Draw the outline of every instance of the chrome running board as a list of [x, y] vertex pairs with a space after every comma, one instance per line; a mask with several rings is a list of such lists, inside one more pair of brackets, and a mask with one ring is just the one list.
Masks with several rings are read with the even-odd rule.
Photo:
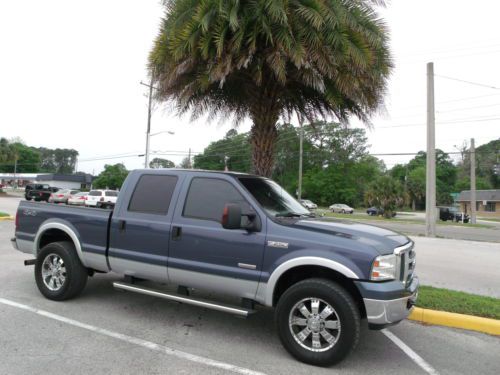
[[168, 293], [161, 291], [122, 282], [112, 282], [115, 288], [138, 293], [161, 298], [178, 302], [192, 305], [229, 313], [243, 317], [247, 317], [251, 314], [255, 313], [255, 310], [247, 309], [240, 307], [232, 306], [196, 298], [172, 293]]

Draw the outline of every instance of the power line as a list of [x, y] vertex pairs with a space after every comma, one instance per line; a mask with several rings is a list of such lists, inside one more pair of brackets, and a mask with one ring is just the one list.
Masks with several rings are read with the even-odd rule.
[[483, 87], [498, 90], [500, 90], [500, 87], [484, 84], [466, 80], [461, 79], [447, 76], [435, 74], [436, 77], [438, 77], [450, 80], [468, 84]]

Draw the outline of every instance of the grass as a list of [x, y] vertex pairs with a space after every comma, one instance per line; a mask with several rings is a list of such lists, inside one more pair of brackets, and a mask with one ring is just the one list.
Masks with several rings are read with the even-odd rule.
[[0, 210], [0, 217], [6, 217], [10, 216], [10, 215], [4, 212], [1, 212]]
[[479, 218], [478, 219], [486, 221], [496, 222], [500, 222], [500, 218], [481, 217]]
[[416, 304], [418, 307], [455, 313], [471, 315], [500, 320], [500, 299], [482, 296], [456, 291], [428, 286], [420, 286], [418, 299]]

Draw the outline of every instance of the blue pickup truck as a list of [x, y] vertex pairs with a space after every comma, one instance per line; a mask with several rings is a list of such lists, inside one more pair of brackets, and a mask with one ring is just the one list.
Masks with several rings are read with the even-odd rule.
[[[130, 173], [123, 186], [114, 210], [64, 206], [22, 201], [17, 211], [15, 235], [11, 242], [16, 249], [35, 256], [24, 264], [35, 264], [35, 279], [40, 292], [48, 299], [59, 301], [75, 297], [84, 289], [88, 277], [98, 273], [114, 272], [125, 276], [124, 281], [114, 282], [116, 288], [244, 316], [254, 313], [258, 305], [274, 308], [277, 331], [284, 347], [296, 358], [307, 363], [324, 366], [334, 364], [346, 357], [358, 343], [362, 321], [374, 330], [405, 320], [417, 299], [419, 281], [414, 274], [415, 262], [414, 244], [406, 236], [377, 227], [316, 217], [272, 180], [247, 174], [171, 169], [157, 170], [137, 170]], [[210, 291], [210, 295], [231, 296], [236, 302], [232, 305], [195, 297], [196, 290]], [[141, 285], [142, 279], [174, 285], [178, 290], [174, 293]]]

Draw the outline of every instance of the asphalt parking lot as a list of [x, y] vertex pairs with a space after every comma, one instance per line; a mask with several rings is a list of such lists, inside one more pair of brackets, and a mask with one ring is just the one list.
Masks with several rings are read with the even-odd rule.
[[426, 374], [497, 374], [500, 367], [500, 339], [492, 336], [441, 327], [424, 326], [407, 321], [384, 332], [364, 330], [358, 348], [347, 360], [332, 368], [316, 368], [297, 362], [282, 348], [275, 332], [272, 311], [264, 310], [246, 320], [219, 312], [114, 290], [110, 283], [120, 277], [115, 275], [99, 275], [90, 279], [83, 294], [77, 299], [60, 303], [45, 300], [38, 291], [33, 279], [33, 268], [23, 266], [22, 261], [28, 257], [10, 248], [9, 240], [14, 230], [13, 221], [2, 221], [0, 225], [0, 282], [2, 286], [0, 293], [0, 374], [50, 373], [55, 374], [105, 373], [109, 374], [148, 373], [204, 374], [237, 373], [253, 375], [260, 374], [336, 374]]

